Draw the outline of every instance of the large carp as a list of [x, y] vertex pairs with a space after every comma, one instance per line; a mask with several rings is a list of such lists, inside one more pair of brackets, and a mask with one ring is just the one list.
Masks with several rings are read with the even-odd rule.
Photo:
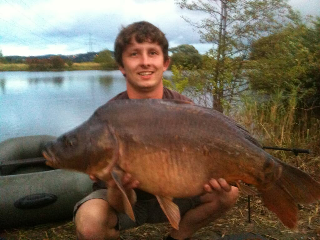
[[[172, 198], [180, 198], [194, 196], [202, 193], [204, 184], [209, 182], [211, 178], [225, 178], [230, 184], [241, 181], [255, 186], [260, 193], [266, 207], [275, 213], [287, 227], [294, 228], [297, 223], [297, 203], [311, 203], [320, 199], [320, 184], [311, 178], [308, 174], [277, 159], [263, 150], [257, 141], [245, 130], [229, 118], [217, 111], [187, 103], [173, 100], [148, 100], [124, 100], [112, 101], [102, 106], [85, 122], [75, 129], [59, 137], [56, 141], [49, 144], [44, 152], [48, 165], [58, 168], [71, 169], [94, 175], [103, 180], [107, 180], [110, 175], [116, 180], [119, 188], [123, 190], [116, 169], [129, 173], [140, 182], [139, 188], [155, 195], [173, 227], [178, 228], [180, 216], [178, 207], [172, 202]], [[132, 209], [127, 200], [125, 204], [127, 214], [134, 220]]]

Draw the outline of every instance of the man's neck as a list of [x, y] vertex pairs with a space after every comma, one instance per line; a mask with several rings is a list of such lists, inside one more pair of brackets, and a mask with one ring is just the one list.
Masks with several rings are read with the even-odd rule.
[[157, 87], [157, 88], [150, 91], [139, 91], [129, 86], [127, 86], [127, 92], [129, 99], [162, 99], [163, 95], [163, 85], [161, 84], [162, 85]]

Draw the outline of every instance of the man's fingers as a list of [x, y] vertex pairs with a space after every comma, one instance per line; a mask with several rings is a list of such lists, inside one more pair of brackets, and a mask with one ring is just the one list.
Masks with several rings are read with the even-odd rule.
[[209, 183], [210, 183], [212, 189], [216, 191], [221, 191], [221, 187], [219, 182], [215, 179], [210, 179]]
[[123, 176], [122, 181], [123, 185], [124, 185], [128, 184], [131, 180], [132, 177], [130, 173], [125, 173]]
[[208, 193], [211, 193], [213, 191], [211, 186], [209, 184], [205, 184], [204, 187], [204, 191]]
[[132, 175], [129, 173], [125, 173], [122, 180], [123, 186], [128, 189], [133, 188], [137, 188], [139, 185], [139, 181], [137, 180], [132, 179]]
[[231, 187], [226, 180], [222, 178], [217, 179], [213, 179], [213, 178], [209, 180], [209, 184], [205, 184], [204, 186], [204, 190], [209, 193], [211, 193], [213, 191], [224, 191], [228, 192], [231, 191]]
[[92, 175], [89, 175], [89, 177], [92, 181], [97, 182], [99, 180], [96, 176]]
[[137, 188], [139, 186], [140, 182], [138, 180], [134, 180], [131, 184], [130, 187], [133, 188]]
[[217, 180], [220, 186], [223, 190], [228, 192], [231, 191], [231, 187], [227, 182], [225, 179], [221, 178], [220, 178]]

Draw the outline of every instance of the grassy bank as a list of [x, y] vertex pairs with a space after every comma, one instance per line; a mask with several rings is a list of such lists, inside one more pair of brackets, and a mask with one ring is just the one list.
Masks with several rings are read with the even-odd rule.
[[0, 71], [28, 71], [28, 65], [26, 64], [4, 64], [0, 63]]
[[[71, 66], [65, 65], [64, 71], [86, 70], [102, 70], [101, 66], [99, 63], [89, 62], [85, 62], [81, 63], [73, 63]], [[17, 64], [4, 64], [0, 63], [0, 72], [3, 71], [29, 71], [29, 66], [26, 64], [21, 63]]]
[[[283, 226], [274, 214], [264, 208], [259, 197], [252, 197], [251, 202], [251, 221], [248, 223], [248, 218], [247, 197], [241, 196], [235, 206], [225, 215], [206, 227], [201, 229], [193, 236], [192, 240], [209, 240], [220, 239], [225, 236], [238, 235], [238, 237], [228, 238], [226, 239], [262, 239], [258, 237], [254, 238], [242, 238], [246, 234], [258, 235], [268, 240], [295, 240], [299, 239], [308, 240], [317, 240], [320, 236], [320, 221], [318, 209], [320, 204], [314, 204], [310, 206], [303, 207], [299, 212], [299, 227], [295, 230], [291, 230]], [[24, 227], [16, 229], [8, 229], [0, 232], [0, 236], [8, 240], [45, 240], [71, 240], [76, 239], [75, 232], [75, 227], [72, 221], [60, 222], [30, 227]], [[161, 240], [169, 232], [170, 226], [166, 223], [161, 224], [148, 224], [132, 229], [121, 231], [121, 239], [126, 240]]]
[[66, 67], [65, 71], [66, 70], [72, 71], [79, 70], [102, 70], [101, 65], [99, 63], [89, 62], [85, 62], [81, 63], [73, 63], [71, 67]]

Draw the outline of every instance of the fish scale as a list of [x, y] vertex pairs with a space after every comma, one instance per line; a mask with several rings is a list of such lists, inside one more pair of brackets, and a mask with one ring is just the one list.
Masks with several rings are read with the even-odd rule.
[[[134, 220], [133, 212], [115, 169], [119, 168], [129, 173], [140, 182], [139, 188], [156, 196], [163, 210], [173, 227], [178, 229], [180, 219], [179, 208], [172, 202], [172, 198], [190, 197], [203, 193], [203, 185], [213, 178], [224, 178], [230, 183], [241, 181], [256, 187], [266, 207], [275, 213], [287, 227], [294, 228], [297, 224], [297, 203], [312, 203], [320, 199], [320, 184], [314, 180], [306, 173], [279, 160], [263, 150], [258, 142], [246, 130], [231, 119], [217, 111], [176, 100], [165, 100], [146, 99], [142, 100], [126, 100], [112, 101], [102, 106], [82, 125], [58, 138], [55, 142], [49, 143], [44, 152], [48, 165], [55, 167], [75, 170], [94, 175], [105, 181], [110, 177], [110, 172], [122, 192], [126, 213]], [[68, 144], [71, 138], [73, 144]]]

